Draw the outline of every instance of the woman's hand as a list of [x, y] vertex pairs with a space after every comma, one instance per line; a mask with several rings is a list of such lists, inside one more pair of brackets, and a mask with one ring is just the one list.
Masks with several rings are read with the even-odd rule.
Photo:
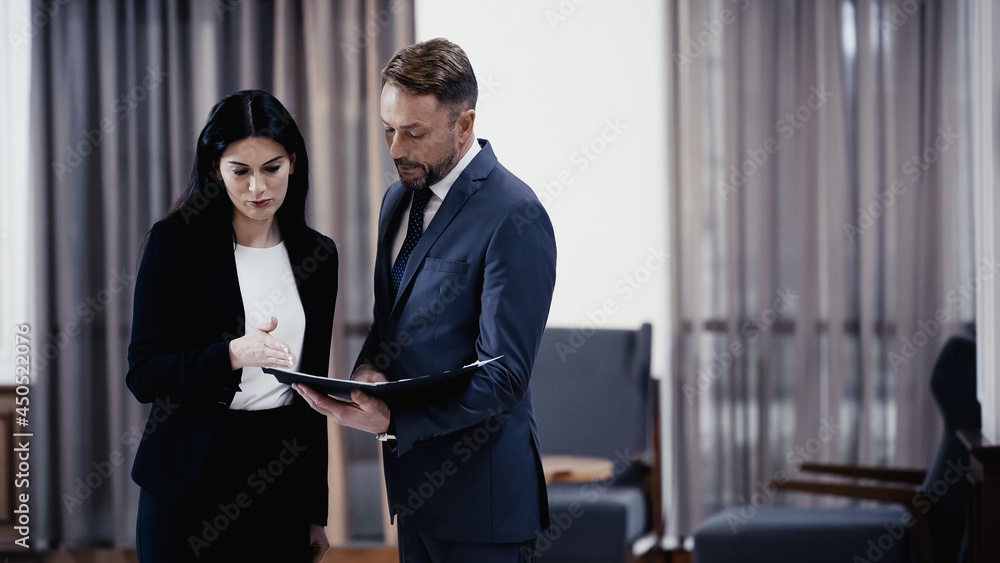
[[313, 552], [312, 563], [321, 563], [325, 555], [330, 548], [330, 545], [327, 537], [325, 527], [313, 524], [310, 529], [310, 539]]
[[277, 327], [278, 320], [272, 316], [268, 323], [252, 330], [242, 337], [232, 340], [229, 345], [229, 353], [233, 370], [249, 366], [265, 367], [289, 368], [295, 366], [295, 358], [288, 345], [269, 334]]

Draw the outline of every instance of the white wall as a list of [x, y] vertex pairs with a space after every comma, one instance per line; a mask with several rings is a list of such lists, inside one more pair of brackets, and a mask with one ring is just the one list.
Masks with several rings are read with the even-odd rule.
[[554, 224], [558, 248], [557, 284], [549, 324], [574, 327], [592, 326], [633, 328], [650, 321], [654, 329], [653, 373], [665, 375], [668, 309], [667, 212], [665, 51], [663, 7], [658, 0], [615, 2], [611, 0], [516, 0], [504, 2], [472, 2], [456, 0], [417, 0], [415, 10], [417, 41], [443, 36], [460, 45], [468, 54], [481, 85], [475, 134], [492, 142], [500, 162], [526, 182], [538, 193]]
[[[1000, 116], [997, 104], [1000, 103], [1000, 58], [995, 50], [1000, 43], [1000, 8], [993, 2], [981, 0], [972, 5], [974, 26], [973, 33], [973, 71], [974, 81], [972, 94], [974, 115], [973, 168], [975, 191], [976, 263], [996, 260], [1000, 251], [1000, 154], [1000, 124], [996, 121]], [[994, 444], [1000, 443], [1000, 386], [997, 380], [997, 369], [1000, 365], [996, 344], [1000, 339], [1000, 293], [997, 289], [997, 280], [993, 279], [983, 285], [982, 291], [977, 293], [977, 336], [978, 374], [977, 389], [983, 412], [983, 435]]]
[[[31, 251], [35, 249], [29, 238], [29, 208], [28, 153], [31, 38], [33, 32], [29, 0], [16, 0], [0, 3], [0, 73], [4, 83], [0, 91], [0, 107], [4, 108], [4, 134], [0, 136], [0, 227], [0, 367], [0, 384], [12, 384], [14, 380], [14, 326], [30, 320], [30, 299], [27, 273], [32, 264], [29, 260]], [[34, 351], [42, 340], [33, 332], [28, 334]]]

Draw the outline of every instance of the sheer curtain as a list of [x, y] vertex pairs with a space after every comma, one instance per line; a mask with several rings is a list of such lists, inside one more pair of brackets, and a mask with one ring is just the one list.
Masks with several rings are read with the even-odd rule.
[[774, 1], [680, 0], [668, 7], [669, 157], [672, 222], [671, 247], [674, 258], [672, 370], [676, 484], [673, 531], [685, 536], [707, 516], [725, 506], [745, 506], [748, 518], [761, 505], [811, 501], [776, 497], [764, 484], [793, 473], [804, 460], [926, 467], [940, 434], [939, 418], [929, 391], [930, 368], [946, 335], [973, 327], [976, 283], [993, 266], [974, 263], [970, 153], [968, 2], [861, 0]]
[[[32, 3], [33, 41], [31, 157], [38, 317], [32, 332], [47, 337], [36, 345], [32, 419], [35, 444], [32, 453], [33, 544], [39, 546], [132, 545], [138, 491], [128, 475], [147, 412], [124, 387], [133, 284], [142, 237], [184, 189], [190, 173], [196, 138], [211, 108], [225, 93], [259, 87], [275, 94], [291, 112], [306, 136], [313, 170], [309, 212], [311, 225], [336, 239], [342, 264], [332, 375], [343, 377], [353, 360], [348, 339], [370, 316], [374, 221], [391, 163], [386, 157], [378, 124], [379, 67], [399, 47], [413, 41], [412, 1], [404, 0], [273, 0], [36, 2]], [[341, 543], [350, 531], [347, 521], [348, 473], [342, 457], [344, 433], [331, 431], [331, 536]]]

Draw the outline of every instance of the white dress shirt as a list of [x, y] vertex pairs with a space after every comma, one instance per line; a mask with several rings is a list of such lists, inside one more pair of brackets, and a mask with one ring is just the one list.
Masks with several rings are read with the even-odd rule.
[[[294, 279], [287, 250], [283, 242], [271, 248], [255, 248], [237, 245], [235, 255], [240, 290], [244, 306], [246, 333], [268, 322], [272, 316], [278, 319], [277, 328], [269, 334], [288, 345], [297, 362], [291, 369], [297, 371], [304, 342], [305, 314]], [[276, 378], [263, 372], [261, 367], [243, 367], [240, 389], [235, 395], [229, 409], [240, 410], [261, 410], [274, 408], [290, 404], [296, 394], [291, 386], [278, 382]]]

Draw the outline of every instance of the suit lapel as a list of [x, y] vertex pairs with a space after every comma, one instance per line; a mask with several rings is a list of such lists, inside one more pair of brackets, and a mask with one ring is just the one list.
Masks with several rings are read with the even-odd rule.
[[194, 245], [193, 248], [202, 248], [201, 258], [205, 284], [212, 302], [216, 310], [217, 318], [221, 319], [223, 324], [223, 336], [228, 339], [237, 338], [245, 334], [245, 313], [236, 268], [235, 255], [232, 249], [232, 241], [228, 240], [215, 240], [203, 245]]
[[312, 326], [323, 322], [321, 307], [307, 307], [306, 304], [322, 302], [321, 294], [329, 289], [320, 285], [317, 281], [317, 277], [294, 269], [304, 264], [307, 258], [312, 257], [321, 243], [319, 238], [314, 238], [311, 232], [303, 228], [285, 237], [284, 243], [293, 269], [293, 275], [301, 304], [302, 303], [306, 321], [305, 330], [306, 337], [303, 341], [303, 346], [300, 361], [301, 370], [314, 363], [312, 355], [315, 353], [308, 338]]
[[400, 310], [401, 296], [405, 294], [415, 275], [431, 248], [464, 205], [480, 186], [479, 181], [485, 179], [498, 162], [488, 142], [480, 140], [481, 150], [469, 164], [452, 186], [437, 212], [411, 253], [393, 307], [393, 315]]
[[469, 196], [474, 192], [476, 187], [473, 182], [460, 177], [453, 185], [435, 215], [433, 219], [410, 254], [396, 298], [393, 310], [395, 311], [402, 295], [411, 283], [415, 273], [423, 261], [430, 249], [459, 211], [465, 204]]
[[[455, 181], [431, 222], [424, 231], [410, 255], [391, 310], [386, 312], [389, 316], [389, 327], [402, 310], [402, 299], [431, 248], [472, 195], [479, 189], [479, 181], [485, 179], [497, 164], [497, 158], [489, 141], [478, 139], [480, 151]], [[392, 282], [390, 278], [394, 257], [392, 243], [401, 223], [403, 210], [409, 202], [408, 191], [397, 181], [387, 191], [383, 210], [392, 210], [381, 219], [379, 226], [379, 235], [381, 254], [376, 270], [380, 273], [378, 281], [386, 297], [392, 294]], [[393, 240], [387, 240], [387, 234], [393, 234]], [[379, 297], [376, 293], [375, 299], [379, 302]]]
[[[316, 241], [311, 241], [306, 230], [303, 229], [286, 237], [284, 241], [286, 249], [289, 255], [290, 264], [294, 266], [298, 265], [302, 265], [305, 259], [312, 254]], [[293, 275], [299, 295], [300, 300], [303, 304], [313, 302], [311, 298], [316, 289], [316, 284], [312, 282], [310, 276], [295, 275], [295, 270], [293, 270]], [[310, 311], [306, 310], [307, 323], [310, 315]]]

